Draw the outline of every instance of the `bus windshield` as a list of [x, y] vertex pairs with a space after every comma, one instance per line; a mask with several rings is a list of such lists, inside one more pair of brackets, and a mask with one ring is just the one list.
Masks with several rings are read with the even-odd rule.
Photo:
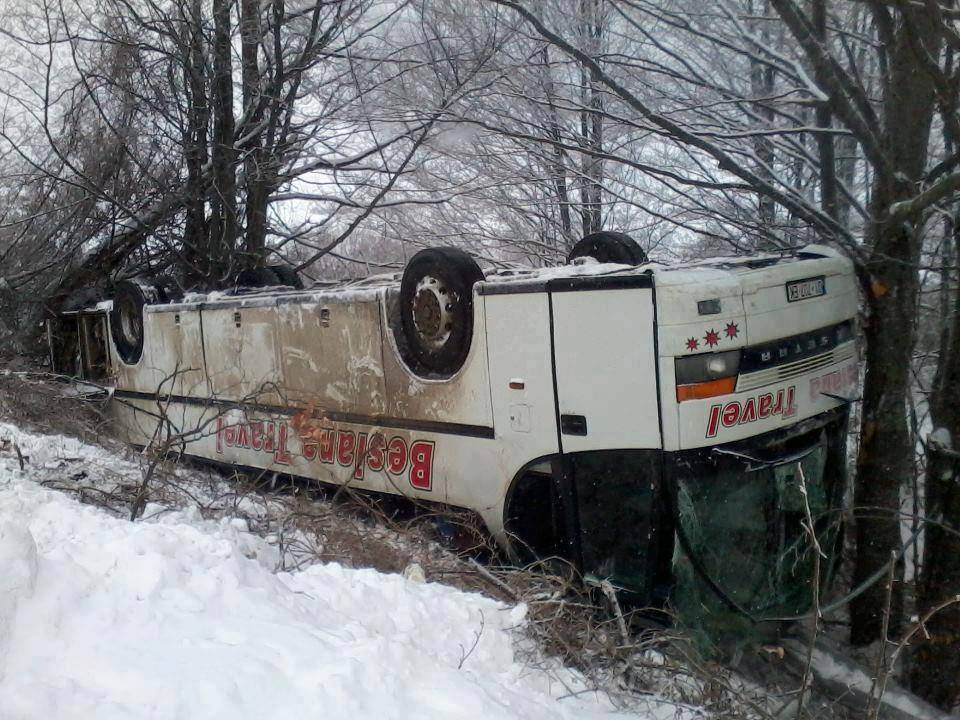
[[763, 621], [804, 613], [810, 606], [815, 573], [814, 542], [806, 528], [808, 512], [813, 521], [816, 538], [827, 557], [820, 560], [820, 586], [827, 581], [839, 532], [839, 509], [843, 491], [843, 463], [842, 438], [839, 427], [824, 427], [785, 442], [733, 451], [719, 448], [685, 459], [677, 471], [675, 489], [678, 543], [674, 560], [675, 572], [674, 605], [682, 623], [714, 642], [729, 642], [731, 634], [746, 640], [762, 632]]

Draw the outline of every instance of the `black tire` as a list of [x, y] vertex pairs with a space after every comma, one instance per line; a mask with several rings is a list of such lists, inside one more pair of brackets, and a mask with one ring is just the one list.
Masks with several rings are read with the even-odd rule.
[[112, 291], [113, 307], [110, 313], [110, 323], [111, 333], [117, 352], [124, 363], [134, 365], [138, 363], [142, 355], [144, 344], [143, 309], [146, 304], [162, 302], [160, 290], [151, 285], [130, 280], [118, 282]]
[[610, 231], [601, 231], [584, 236], [572, 249], [568, 255], [567, 262], [571, 263], [574, 259], [582, 257], [591, 257], [602, 263], [613, 263], [631, 265], [637, 265], [647, 262], [648, 258], [643, 249], [628, 234]]
[[267, 266], [267, 269], [273, 272], [280, 282], [280, 284], [298, 289], [303, 289], [303, 283], [298, 273], [291, 267], [287, 265], [276, 264]]
[[451, 376], [461, 368], [470, 350], [473, 331], [473, 285], [484, 278], [483, 273], [475, 261], [463, 251], [453, 248], [433, 248], [423, 250], [414, 255], [406, 266], [402, 277], [399, 298], [400, 331], [402, 335], [398, 343], [405, 360], [415, 373], [427, 375]]
[[282, 285], [281, 279], [273, 269], [266, 267], [259, 267], [241, 271], [237, 277], [236, 283], [238, 287], [256, 288], [263, 287], [269, 287]]

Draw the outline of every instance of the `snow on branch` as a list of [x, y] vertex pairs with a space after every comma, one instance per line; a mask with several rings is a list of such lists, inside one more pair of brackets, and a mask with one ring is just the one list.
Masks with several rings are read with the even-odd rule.
[[891, 205], [888, 217], [888, 222], [899, 222], [926, 209], [960, 190], [960, 172], [956, 172], [943, 178], [909, 200], [902, 201]]

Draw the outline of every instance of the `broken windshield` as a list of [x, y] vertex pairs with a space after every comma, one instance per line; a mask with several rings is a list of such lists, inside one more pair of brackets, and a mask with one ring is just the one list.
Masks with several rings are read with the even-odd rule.
[[[705, 452], [685, 459], [678, 469], [675, 486], [678, 542], [674, 559], [675, 575], [674, 606], [683, 623], [714, 643], [733, 635], [749, 638], [764, 620], [803, 613], [810, 605], [815, 564], [812, 539], [805, 528], [808, 509], [820, 544], [828, 553], [835, 547], [839, 524], [839, 506], [842, 495], [843, 453], [834, 451], [840, 440], [837, 426], [831, 431], [823, 427], [792, 441], [758, 448], [755, 452]], [[821, 584], [833, 563], [821, 562]]]

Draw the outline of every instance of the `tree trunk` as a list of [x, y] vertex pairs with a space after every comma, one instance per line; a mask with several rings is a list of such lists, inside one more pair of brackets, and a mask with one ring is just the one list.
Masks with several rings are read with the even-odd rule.
[[[912, 197], [925, 169], [931, 124], [936, 108], [933, 76], [924, 70], [925, 52], [937, 58], [941, 39], [933, 15], [912, 7], [903, 10], [890, 55], [890, 67], [884, 98], [885, 125], [881, 141], [888, 165], [877, 169], [872, 192], [870, 242], [871, 255], [866, 268], [868, 279], [867, 303], [870, 314], [865, 329], [867, 343], [866, 369], [854, 509], [857, 551], [853, 583], [866, 582], [900, 547], [900, 489], [914, 471], [914, 452], [907, 423], [907, 399], [919, 288], [918, 273], [921, 248], [920, 217], [909, 218], [904, 222], [887, 222], [892, 204]], [[882, 583], [877, 582], [851, 603], [851, 642], [855, 645], [867, 645], [881, 637], [886, 594]], [[898, 573], [893, 592], [890, 632], [897, 635], [901, 623], [903, 603], [902, 573]]]
[[[856, 543], [854, 586], [864, 582], [890, 560], [890, 552], [900, 549], [900, 489], [914, 470], [914, 453], [907, 424], [906, 411], [910, 364], [915, 333], [915, 314], [918, 288], [916, 264], [919, 256], [904, 251], [919, 243], [906, 237], [895, 238], [891, 232], [883, 243], [897, 253], [875, 269], [868, 298], [869, 318], [864, 328], [867, 372], [864, 384], [860, 447], [857, 459], [855, 499]], [[886, 590], [882, 582], [874, 582], [865, 592], [851, 602], [851, 643], [855, 645], [869, 644], [880, 637], [886, 601]], [[895, 636], [899, 631], [903, 608], [902, 563], [898, 563], [891, 605], [890, 633]]]
[[[833, 136], [828, 132], [819, 132], [816, 137], [820, 166], [821, 204], [824, 211], [834, 219], [839, 221], [840, 213], [838, 196], [837, 171]], [[814, 0], [812, 7], [812, 23], [818, 40], [824, 45], [828, 45], [826, 0]], [[829, 130], [832, 124], [832, 114], [828, 102], [821, 102], [816, 105], [816, 127]], [[821, 77], [823, 69], [817, 68], [818, 85], [825, 85]]]
[[561, 145], [563, 138], [562, 128], [557, 108], [556, 95], [549, 59], [549, 46], [544, 45], [539, 56], [543, 67], [543, 83], [548, 115], [546, 132], [555, 145], [548, 150], [551, 172], [556, 192], [562, 242], [558, 244], [565, 252], [570, 250], [574, 243], [572, 228], [568, 185], [567, 154]]
[[187, 94], [187, 126], [184, 151], [187, 174], [183, 261], [185, 277], [191, 285], [207, 287], [213, 279], [208, 260], [210, 256], [209, 235], [205, 211], [206, 182], [203, 176], [203, 167], [209, 161], [208, 144], [208, 129], [210, 118], [204, 56], [201, 0], [190, 0], [186, 37], [188, 45], [184, 60], [184, 71]]
[[[750, 64], [751, 93], [758, 113], [765, 123], [761, 129], [771, 129], [774, 124], [774, 112], [769, 104], [774, 91], [775, 73], [772, 67], [752, 57]], [[753, 141], [757, 162], [756, 174], [765, 180], [772, 180], [776, 156], [773, 144], [767, 135], [758, 134]], [[772, 233], [776, 226], [776, 204], [766, 193], [758, 193], [758, 214], [761, 225]], [[764, 43], [770, 45], [770, 24], [766, 19], [769, 15], [769, 4], [765, 1], [762, 5], [762, 16], [757, 29]], [[772, 251], [778, 249], [765, 242], [766, 247], [758, 248]], [[752, 1], [748, 6], [748, 13], [753, 15], [754, 9]]]
[[[603, 103], [602, 84], [595, 70], [582, 66], [581, 73], [582, 102], [581, 115], [581, 142], [590, 152], [583, 156], [581, 186], [581, 210], [583, 235], [602, 230], [603, 161], [599, 156], [603, 149]], [[594, 59], [598, 59], [602, 51], [603, 28], [602, 5], [604, 0], [580, 0], [581, 27], [586, 50]]]
[[213, 0], [214, 31], [213, 58], [214, 77], [212, 83], [214, 133], [212, 153], [213, 184], [211, 201], [212, 213], [210, 230], [212, 250], [210, 260], [218, 281], [222, 283], [237, 269], [233, 267], [234, 253], [239, 232], [237, 215], [236, 152], [234, 145], [235, 123], [233, 104], [233, 71], [231, 37], [231, 0]]
[[[245, 252], [244, 264], [250, 267], [262, 266], [265, 258], [267, 223], [267, 205], [270, 193], [267, 182], [266, 158], [261, 139], [257, 137], [246, 156], [245, 165], [246, 202], [245, 210], [246, 226], [244, 246]], [[258, 58], [259, 43], [261, 38], [260, 0], [240, 0], [241, 14], [242, 78], [244, 114], [249, 127], [256, 127], [262, 121], [263, 111], [260, 94], [260, 72]]]
[[[955, 399], [960, 383], [960, 287], [951, 281], [948, 270], [944, 273], [941, 291], [953, 297], [952, 318], [944, 317], [945, 328], [940, 346], [940, 358], [930, 400], [931, 417], [935, 431], [928, 440], [925, 491], [925, 515], [931, 521], [926, 525], [923, 562], [918, 591], [917, 614], [923, 616], [940, 604], [960, 595], [960, 465], [957, 442], [960, 437], [960, 406]], [[949, 713], [960, 703], [960, 606], [955, 604], [936, 613], [926, 624], [928, 636], [919, 638], [912, 660], [910, 683], [914, 692]], [[952, 232], [954, 249], [960, 234], [955, 214]]]

